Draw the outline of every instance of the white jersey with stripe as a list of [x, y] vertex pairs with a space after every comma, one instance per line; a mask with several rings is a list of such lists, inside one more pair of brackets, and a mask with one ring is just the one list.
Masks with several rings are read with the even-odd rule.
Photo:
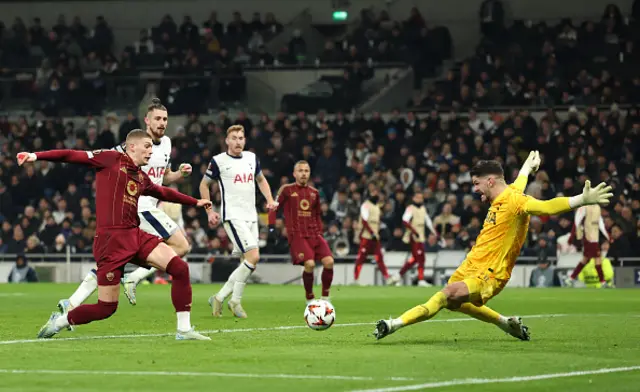
[[249, 151], [243, 151], [241, 156], [232, 156], [225, 152], [217, 155], [212, 158], [205, 174], [208, 178], [218, 181], [221, 195], [221, 218], [223, 222], [233, 220], [240, 220], [250, 222], [257, 222], [256, 197], [256, 177], [261, 173], [261, 169], [259, 161], [256, 155]]
[[[170, 159], [172, 147], [171, 140], [168, 136], [163, 136], [160, 140], [158, 144], [154, 143], [152, 147], [152, 154], [148, 164], [140, 168], [146, 173], [154, 184], [161, 186], [166, 169], [170, 167]], [[158, 204], [158, 199], [150, 196], [140, 196], [138, 203], [138, 212], [148, 211], [156, 209]], [[115, 146], [114, 150], [124, 153], [125, 151], [125, 144]]]

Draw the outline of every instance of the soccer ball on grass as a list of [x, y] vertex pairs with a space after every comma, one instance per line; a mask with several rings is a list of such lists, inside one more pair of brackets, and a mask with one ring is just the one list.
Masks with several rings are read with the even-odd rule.
[[313, 300], [307, 304], [304, 314], [305, 321], [311, 329], [319, 331], [326, 330], [334, 324], [336, 315], [335, 310], [332, 304], [325, 300]]

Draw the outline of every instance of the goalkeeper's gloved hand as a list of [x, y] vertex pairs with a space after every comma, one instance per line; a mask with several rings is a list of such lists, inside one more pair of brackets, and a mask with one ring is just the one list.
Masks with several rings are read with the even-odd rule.
[[539, 168], [541, 161], [539, 154], [539, 151], [531, 151], [528, 157], [520, 170], [519, 175], [524, 175], [528, 177], [531, 173], [532, 174], [536, 173]]
[[609, 204], [610, 200], [613, 196], [612, 187], [607, 185], [603, 182], [598, 185], [594, 188], [591, 188], [591, 184], [588, 179], [585, 183], [582, 194], [577, 196], [572, 197], [569, 199], [569, 203], [572, 208], [577, 208], [584, 205], [591, 205], [598, 204], [603, 206]]

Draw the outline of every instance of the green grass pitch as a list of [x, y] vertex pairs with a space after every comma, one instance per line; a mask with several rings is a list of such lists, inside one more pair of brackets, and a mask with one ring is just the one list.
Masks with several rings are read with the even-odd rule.
[[139, 286], [137, 306], [130, 306], [122, 294], [118, 312], [108, 320], [78, 327], [75, 332], [64, 331], [50, 341], [35, 341], [36, 334], [60, 299], [70, 296], [76, 285], [37, 284], [33, 285], [0, 285], [0, 390], [43, 391], [168, 391], [191, 390], [222, 391], [290, 391], [298, 390], [331, 391], [373, 390], [388, 391], [422, 390], [451, 391], [640, 391], [640, 290], [540, 289], [507, 289], [489, 303], [493, 308], [506, 315], [521, 315], [533, 334], [530, 343], [516, 340], [494, 327], [445, 310], [433, 320], [404, 329], [378, 342], [371, 335], [375, 320], [399, 315], [408, 308], [425, 301], [437, 289], [381, 287], [334, 287], [332, 298], [337, 314], [336, 325], [324, 332], [312, 331], [303, 324], [305, 302], [301, 286], [248, 285], [243, 302], [250, 318], [244, 320], [234, 320], [226, 308], [222, 319], [211, 318], [207, 299], [219, 286], [194, 285], [192, 324], [212, 337], [212, 341], [175, 341], [175, 321], [168, 286]]

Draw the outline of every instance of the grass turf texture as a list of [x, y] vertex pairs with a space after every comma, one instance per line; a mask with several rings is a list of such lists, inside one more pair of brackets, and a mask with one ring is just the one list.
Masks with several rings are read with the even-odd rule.
[[[381, 287], [334, 287], [332, 294], [337, 316], [336, 325], [324, 332], [313, 331], [303, 326], [304, 296], [301, 286], [248, 286], [243, 302], [250, 318], [236, 321], [225, 307], [224, 317], [218, 320], [211, 317], [207, 299], [219, 286], [195, 285], [192, 322], [201, 331], [209, 331], [213, 341], [174, 341], [175, 321], [168, 286], [139, 286], [137, 306], [130, 306], [122, 294], [118, 312], [108, 320], [78, 327], [75, 332], [63, 331], [51, 341], [32, 341], [59, 299], [69, 297], [76, 285], [37, 284], [33, 285], [0, 285], [0, 381], [0, 390], [94, 391], [109, 390], [155, 390], [160, 391], [193, 390], [332, 390], [340, 391], [400, 387], [472, 378], [499, 379], [640, 365], [640, 290], [539, 289], [507, 289], [489, 304], [496, 310], [507, 315], [520, 314], [532, 331], [532, 342], [520, 342], [492, 326], [474, 320], [466, 322], [467, 316], [444, 310], [434, 320], [407, 328], [378, 342], [371, 336], [374, 321], [396, 315], [426, 300], [436, 289]], [[473, 385], [428, 386], [430, 390], [463, 391], [637, 391], [640, 383], [640, 370], [624, 372]]]

